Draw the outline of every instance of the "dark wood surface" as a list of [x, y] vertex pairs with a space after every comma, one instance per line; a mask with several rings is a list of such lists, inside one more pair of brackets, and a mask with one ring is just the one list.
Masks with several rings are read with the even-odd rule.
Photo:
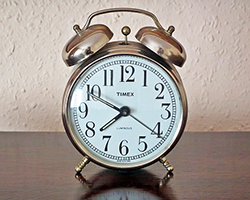
[[54, 200], [61, 199], [116, 199], [120, 200], [135, 199], [139, 200], [144, 198], [152, 200], [163, 199], [250, 199], [250, 133], [185, 133], [175, 148], [168, 156], [169, 161], [175, 166], [173, 177], [165, 178], [166, 172], [161, 163], [155, 163], [155, 164], [142, 170], [132, 171], [127, 173], [108, 170], [93, 164], [88, 164], [80, 176], [75, 177], [74, 168], [77, 163], [81, 160], [81, 156], [72, 146], [65, 133], [48, 133], [2, 132], [0, 135], [0, 199], [50, 199]]

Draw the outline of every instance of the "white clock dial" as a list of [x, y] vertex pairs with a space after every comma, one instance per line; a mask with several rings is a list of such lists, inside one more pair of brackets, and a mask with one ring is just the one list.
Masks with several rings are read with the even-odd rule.
[[174, 143], [180, 131], [183, 119], [183, 108], [181, 94], [174, 77], [156, 63], [140, 56], [128, 55], [115, 55], [102, 59], [88, 67], [81, 73], [72, 87], [69, 94], [68, 105], [66, 113], [70, 129], [74, 134], [74, 139], [81, 151], [89, 156], [92, 160], [109, 167], [124, 168], [130, 168], [139, 167], [152, 162], [167, 151]]

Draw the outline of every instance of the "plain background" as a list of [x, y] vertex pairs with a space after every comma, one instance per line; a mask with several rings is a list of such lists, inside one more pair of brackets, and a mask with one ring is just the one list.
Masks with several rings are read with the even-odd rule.
[[[250, 131], [250, 68], [249, 64], [250, 60], [250, 0], [244, 0], [192, 0], [188, 1], [184, 0], [169, 1], [161, 0], [125, 0], [121, 1], [115, 0], [57, 0], [53, 1], [47, 0], [42, 1], [32, 0], [0, 0], [0, 89], [0, 131], [64, 131], [61, 120], [61, 105], [63, 92], [72, 69], [66, 67], [61, 58], [61, 53], [64, 45], [74, 34], [72, 26], [77, 23], [82, 27], [91, 13], [97, 10], [115, 7], [133, 7], [147, 10], [155, 14], [165, 29], [170, 25], [174, 25], [176, 29], [173, 35], [185, 47], [187, 54], [187, 61], [182, 68], [177, 68], [182, 78], [187, 93], [189, 106], [189, 116], [186, 131]], [[123, 40], [120, 30], [124, 25], [130, 26], [132, 30], [128, 40], [135, 40], [134, 36], [141, 27], [154, 24], [151, 19], [143, 15], [127, 13], [114, 13], [95, 18], [92, 23], [105, 23], [115, 34], [113, 40]]]

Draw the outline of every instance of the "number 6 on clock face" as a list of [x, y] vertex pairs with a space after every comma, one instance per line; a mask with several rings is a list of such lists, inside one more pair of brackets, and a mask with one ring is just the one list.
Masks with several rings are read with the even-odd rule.
[[[152, 60], [139, 55], [122, 54], [124, 55], [113, 55], [102, 58], [86, 67], [78, 71], [71, 86], [66, 90], [67, 100], [65, 110], [66, 126], [72, 141], [81, 153], [88, 155], [91, 160], [104, 166], [114, 168], [122, 168], [127, 169], [145, 166], [153, 162], [159, 157], [164, 155], [173, 147], [180, 136], [180, 131], [183, 127], [183, 117], [184, 113], [183, 106], [183, 89], [179, 86], [176, 78], [168, 71], [166, 67]], [[169, 70], [172, 67], [167, 66]]]

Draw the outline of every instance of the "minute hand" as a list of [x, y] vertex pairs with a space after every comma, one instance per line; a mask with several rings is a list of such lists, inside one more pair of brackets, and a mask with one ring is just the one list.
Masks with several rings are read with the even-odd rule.
[[132, 115], [130, 113], [129, 117], [130, 116], [138, 122], [149, 130], [153, 133], [157, 135], [157, 132], [156, 134], [154, 130], [153, 130], [148, 126], [138, 119]]
[[112, 104], [105, 100], [89, 92], [87, 92], [88, 94], [99, 101], [108, 106], [118, 111], [119, 113], [121, 110], [121, 109]]

